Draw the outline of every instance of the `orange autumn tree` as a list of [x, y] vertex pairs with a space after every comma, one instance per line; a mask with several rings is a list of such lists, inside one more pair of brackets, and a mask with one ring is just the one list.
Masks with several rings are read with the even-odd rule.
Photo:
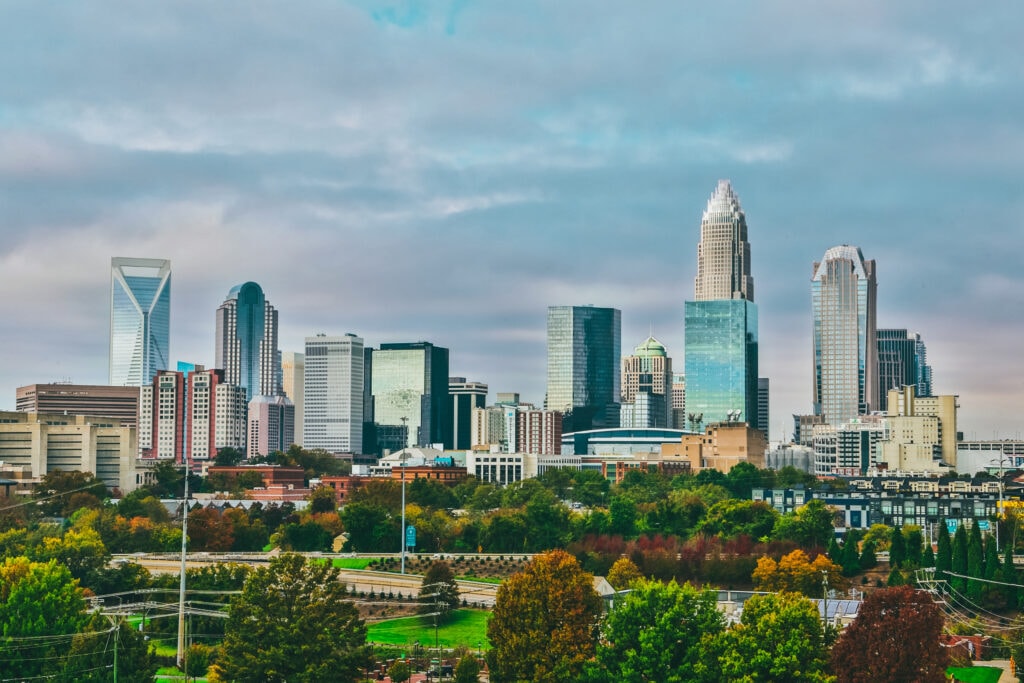
[[761, 590], [777, 592], [787, 591], [800, 593], [809, 597], [822, 597], [824, 572], [828, 574], [828, 585], [830, 589], [845, 589], [849, 583], [841, 574], [842, 569], [823, 554], [818, 555], [812, 562], [803, 550], [797, 549], [784, 556], [777, 562], [769, 557], [760, 557], [752, 576], [756, 587]]
[[511, 683], [520, 681], [579, 680], [584, 664], [595, 656], [598, 620], [601, 613], [601, 598], [593, 587], [593, 576], [581, 568], [575, 558], [562, 550], [554, 550], [536, 556], [522, 571], [513, 575], [499, 588], [493, 613], [487, 628], [488, 639], [494, 645], [488, 656], [490, 680], [496, 683]]

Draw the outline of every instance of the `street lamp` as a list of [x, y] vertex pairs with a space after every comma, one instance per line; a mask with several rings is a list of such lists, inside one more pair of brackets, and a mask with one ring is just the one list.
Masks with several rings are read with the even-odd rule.
[[[1004, 453], [1000, 453], [998, 461], [1000, 471], [998, 483], [998, 487], [999, 499], [995, 522], [996, 532], [996, 549], [998, 554], [1000, 548], [999, 527], [1000, 523], [1000, 519], [1003, 509], [1003, 493], [1004, 479], [1003, 462], [1008, 460]], [[994, 459], [989, 462], [996, 462]]]
[[405, 465], [408, 454], [408, 430], [407, 426], [408, 418], [404, 416], [400, 418], [403, 424], [403, 431], [405, 435], [405, 444], [402, 449], [401, 470], [401, 486], [402, 490], [401, 511], [401, 528], [400, 532], [401, 552], [401, 574], [405, 575], [406, 537], [406, 500], [405, 477]]

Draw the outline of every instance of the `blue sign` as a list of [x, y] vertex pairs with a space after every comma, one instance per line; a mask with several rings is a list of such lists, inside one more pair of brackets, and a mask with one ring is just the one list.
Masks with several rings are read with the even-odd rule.
[[989, 531], [989, 520], [979, 520], [977, 521], [980, 531]]
[[959, 521], [956, 519], [948, 519], [947, 517], [946, 523], [947, 525], [948, 533], [955, 534], [959, 524]]
[[406, 547], [415, 547], [416, 543], [416, 530], [414, 526], [410, 525], [406, 527]]

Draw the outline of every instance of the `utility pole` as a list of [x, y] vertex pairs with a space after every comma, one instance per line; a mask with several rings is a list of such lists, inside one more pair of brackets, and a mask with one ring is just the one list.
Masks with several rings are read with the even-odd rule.
[[822, 570], [823, 582], [823, 612], [822, 616], [823, 620], [823, 633], [825, 638], [827, 638], [828, 622], [828, 570]]
[[120, 616], [116, 617], [114, 632], [113, 661], [113, 683], [117, 683], [118, 679], [118, 643], [120, 623]]
[[180, 568], [179, 607], [178, 621], [177, 652], [176, 659], [178, 667], [184, 669], [184, 639], [185, 631], [184, 627], [185, 607], [186, 573], [187, 533], [188, 489], [189, 467], [186, 460], [185, 467], [185, 478], [183, 504], [182, 536]]

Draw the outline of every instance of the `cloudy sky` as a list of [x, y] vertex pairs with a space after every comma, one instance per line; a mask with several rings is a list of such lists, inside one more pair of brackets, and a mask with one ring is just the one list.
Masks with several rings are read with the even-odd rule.
[[0, 0], [0, 311], [4, 356], [0, 364], [0, 408], [11, 409], [17, 385], [58, 380], [104, 384], [108, 372], [109, 262], [113, 255], [172, 259], [172, 358], [213, 364], [214, 311], [233, 284], [255, 279], [280, 311], [282, 349], [299, 351], [309, 334], [356, 332], [369, 343], [426, 340], [451, 348], [451, 371], [538, 402], [544, 397], [546, 306], [589, 303], [622, 309], [624, 353], [654, 331], [682, 367], [683, 301], [692, 296], [701, 212], [719, 177], [731, 179], [747, 214], [760, 319], [762, 374], [772, 378], [772, 438], [791, 433], [791, 413], [809, 412], [811, 399], [810, 286], [811, 265], [832, 245], [852, 242], [878, 263], [880, 326], [918, 330], [927, 342], [937, 392], [960, 395], [962, 429], [968, 438], [1020, 437], [1024, 404], [1024, 225], [1024, 61], [1019, 35], [1024, 11], [1018, 3], [848, 2], [467, 1], [137, 2], [46, 3], [35, 0]]

